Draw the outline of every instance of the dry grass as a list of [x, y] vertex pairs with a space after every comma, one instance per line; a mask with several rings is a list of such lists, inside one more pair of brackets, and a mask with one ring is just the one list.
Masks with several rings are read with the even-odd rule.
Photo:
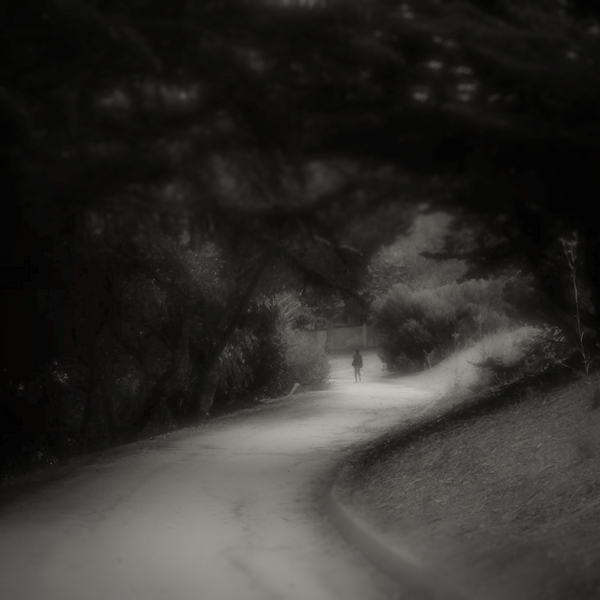
[[474, 390], [486, 389], [492, 383], [491, 378], [475, 365], [484, 361], [489, 358], [500, 359], [507, 364], [513, 364], [522, 359], [525, 352], [525, 345], [542, 331], [538, 327], [524, 326], [513, 330], [504, 330], [487, 336], [477, 343], [452, 355], [437, 365], [430, 369], [409, 377], [403, 377], [403, 381], [409, 382], [414, 379], [426, 379], [429, 386], [438, 388], [445, 395], [447, 402], [456, 400], [461, 401], [465, 393], [470, 394]]
[[514, 401], [476, 415], [464, 415], [404, 443], [382, 445], [378, 459], [354, 468], [350, 503], [397, 543], [409, 544], [420, 557], [444, 570], [458, 586], [476, 599], [547, 600], [588, 600], [600, 598], [600, 408], [591, 411], [595, 386], [588, 380], [579, 380], [547, 392], [530, 388]]

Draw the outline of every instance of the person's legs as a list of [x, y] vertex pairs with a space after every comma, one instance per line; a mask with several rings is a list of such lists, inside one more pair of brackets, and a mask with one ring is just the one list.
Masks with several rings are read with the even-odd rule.
[[359, 376], [359, 368], [356, 366], [354, 366], [355, 383], [356, 382], [358, 382]]
[[360, 366], [357, 370], [358, 374], [358, 380], [361, 381], [361, 370]]

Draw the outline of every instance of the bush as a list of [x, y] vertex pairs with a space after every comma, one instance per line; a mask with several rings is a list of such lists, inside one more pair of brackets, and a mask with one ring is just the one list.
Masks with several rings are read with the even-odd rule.
[[291, 388], [295, 382], [303, 386], [315, 386], [323, 383], [327, 380], [330, 371], [329, 362], [324, 349], [315, 345], [315, 341], [305, 333], [295, 329], [287, 328], [283, 333], [286, 348], [285, 365], [282, 381], [287, 388]]
[[236, 397], [269, 398], [277, 397], [289, 393], [295, 383], [305, 386], [317, 386], [325, 382], [329, 375], [329, 363], [324, 349], [317, 347], [311, 337], [296, 327], [297, 317], [303, 310], [301, 304], [294, 295], [288, 293], [261, 299], [252, 306], [242, 329], [237, 330], [233, 340], [222, 355], [222, 377], [220, 385], [220, 395], [231, 401]]
[[489, 380], [492, 386], [498, 388], [514, 382], [537, 377], [551, 371], [564, 364], [573, 351], [569, 346], [566, 338], [559, 328], [547, 325], [543, 327], [535, 329], [532, 334], [522, 339], [511, 352], [500, 349], [485, 353], [479, 361], [473, 364], [489, 376]]
[[518, 288], [522, 296], [532, 291], [527, 280], [516, 272], [492, 279], [469, 280], [459, 284], [455, 282], [434, 288], [414, 289], [399, 283], [373, 305], [373, 322], [379, 331], [381, 342], [381, 356], [388, 369], [409, 372], [437, 363], [454, 351], [510, 324], [515, 317], [515, 308], [508, 300], [504, 290]]
[[257, 303], [251, 307], [243, 327], [237, 329], [230, 343], [222, 354], [221, 379], [219, 386], [219, 395], [225, 397], [228, 403], [237, 397], [264, 397], [279, 392], [278, 380], [284, 368], [285, 349], [282, 343], [278, 325], [278, 315], [275, 309], [262, 303]]

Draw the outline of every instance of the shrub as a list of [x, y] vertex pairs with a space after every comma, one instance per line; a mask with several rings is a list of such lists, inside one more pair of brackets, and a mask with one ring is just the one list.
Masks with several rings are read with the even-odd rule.
[[517, 273], [513, 273], [486, 280], [481, 279], [449, 284], [434, 288], [413, 289], [405, 284], [398, 284], [373, 304], [373, 322], [379, 331], [382, 348], [381, 356], [388, 369], [410, 371], [435, 364], [462, 345], [473, 342], [511, 323], [515, 316], [515, 311], [505, 295], [505, 289], [514, 289], [517, 283], [521, 295], [526, 295], [531, 289], [526, 278]]
[[279, 392], [278, 381], [284, 368], [284, 357], [285, 351], [278, 327], [278, 315], [275, 309], [262, 303], [257, 303], [251, 307], [242, 328], [237, 329], [230, 343], [222, 354], [222, 375], [219, 387], [220, 395], [231, 401], [236, 397], [243, 396], [263, 397]]
[[222, 378], [220, 384], [220, 395], [231, 401], [234, 397], [243, 396], [258, 398], [268, 398], [277, 397], [289, 393], [295, 383], [305, 386], [318, 386], [327, 380], [329, 373], [329, 363], [324, 349], [316, 346], [312, 338], [296, 327], [297, 318], [303, 311], [301, 303], [293, 294], [285, 293], [273, 297], [260, 299], [252, 306], [242, 329], [237, 330], [233, 341], [228, 346], [222, 357]]
[[537, 328], [529, 335], [518, 342], [512, 351], [497, 349], [482, 356], [482, 359], [474, 364], [490, 376], [492, 386], [498, 387], [527, 378], [537, 377], [562, 365], [572, 352], [567, 343], [567, 339], [559, 328], [547, 325], [541, 328]]
[[297, 328], [298, 318], [304, 311], [302, 304], [295, 296], [289, 293], [282, 293], [272, 299], [273, 306], [276, 307], [278, 315], [277, 328], [281, 346], [284, 350], [284, 365], [279, 380], [280, 387], [288, 393], [295, 383], [305, 386], [314, 386], [324, 383], [329, 375], [329, 362], [324, 349], [316, 345], [314, 341], [304, 332]]
[[330, 369], [328, 359], [323, 348], [316, 346], [314, 340], [305, 333], [295, 329], [287, 328], [283, 334], [286, 348], [285, 365], [282, 381], [286, 385], [286, 389], [292, 387], [295, 382], [303, 386], [314, 386], [324, 383], [328, 378]]

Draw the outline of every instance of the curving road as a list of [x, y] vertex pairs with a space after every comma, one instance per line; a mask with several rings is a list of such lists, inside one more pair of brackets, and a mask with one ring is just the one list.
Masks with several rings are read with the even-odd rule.
[[320, 502], [337, 467], [357, 444], [378, 436], [391, 426], [416, 414], [440, 393], [422, 377], [403, 380], [381, 380], [379, 359], [367, 352], [363, 382], [355, 385], [348, 358], [335, 362], [330, 391], [305, 393], [254, 410], [210, 422], [206, 425], [114, 450], [49, 484], [43, 484], [0, 510], [0, 598], [7, 600], [237, 600], [382, 600], [396, 597], [395, 585], [345, 543], [325, 518]]

